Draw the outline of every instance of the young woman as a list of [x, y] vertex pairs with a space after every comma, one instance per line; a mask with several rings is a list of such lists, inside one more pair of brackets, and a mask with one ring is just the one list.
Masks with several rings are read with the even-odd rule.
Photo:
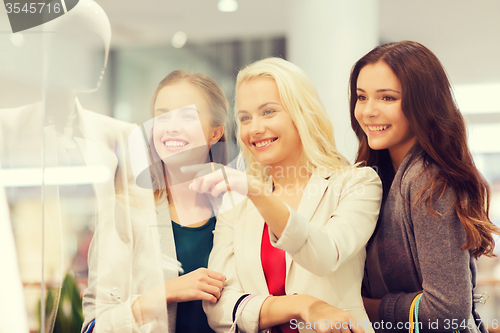
[[357, 161], [378, 169], [384, 188], [384, 199], [377, 228], [368, 245], [364, 285], [364, 302], [371, 320], [385, 324], [382, 328], [399, 331], [408, 330], [403, 324], [408, 322], [411, 304], [418, 294], [422, 293], [419, 309], [420, 332], [429, 330], [478, 332], [484, 330], [474, 309], [473, 294], [476, 272], [475, 259], [482, 255], [493, 255], [494, 242], [492, 234], [500, 231], [488, 219], [489, 187], [475, 166], [468, 148], [464, 120], [455, 104], [447, 76], [437, 57], [427, 48], [416, 42], [404, 41], [379, 46], [368, 53], [354, 65], [350, 80], [350, 108], [352, 127], [360, 142]]
[[[269, 58], [249, 65], [238, 74], [236, 87], [237, 105], [238, 140], [248, 166], [246, 174], [235, 170], [226, 170], [230, 194], [240, 193], [247, 196], [236, 208], [219, 216], [214, 235], [214, 247], [209, 260], [209, 269], [222, 272], [228, 278], [220, 299], [217, 303], [203, 303], [211, 327], [217, 332], [227, 332], [235, 321], [240, 331], [251, 332], [272, 328], [274, 332], [311, 331], [322, 332], [362, 332], [368, 321], [360, 294], [366, 243], [374, 230], [379, 211], [382, 193], [380, 180], [372, 169], [351, 167], [335, 147], [332, 124], [313, 85], [302, 70], [283, 59]], [[191, 189], [201, 193], [211, 193], [214, 197], [228, 188], [220, 174], [213, 173], [194, 180]]]
[[211, 146], [220, 142], [225, 143], [224, 130], [228, 106], [224, 93], [212, 79], [202, 74], [193, 74], [183, 71], [174, 71], [162, 80], [153, 96], [152, 103], [153, 121], [144, 126], [149, 134], [150, 159], [155, 162], [150, 169], [154, 194], [154, 205], [148, 205], [147, 198], [153, 199], [153, 192], [146, 190], [134, 189], [115, 203], [114, 222], [104, 221], [97, 226], [89, 258], [89, 287], [84, 296], [85, 330], [95, 327], [95, 331], [104, 332], [213, 332], [208, 325], [201, 301], [217, 302], [225, 280], [223, 274], [207, 269], [208, 257], [212, 248], [215, 223], [211, 196], [194, 192], [189, 189], [193, 174], [180, 172], [181, 167], [213, 161], [224, 164], [227, 158], [224, 147], [216, 150]]

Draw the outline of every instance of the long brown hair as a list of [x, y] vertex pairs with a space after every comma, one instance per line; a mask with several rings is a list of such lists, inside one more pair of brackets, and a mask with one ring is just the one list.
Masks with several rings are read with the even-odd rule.
[[[410, 40], [378, 46], [360, 59], [353, 67], [350, 78], [350, 105], [351, 125], [359, 140], [359, 147], [356, 161], [378, 168], [383, 182], [385, 195], [394, 179], [394, 172], [387, 149], [378, 151], [370, 148], [365, 134], [355, 117], [355, 108], [357, 100], [357, 82], [360, 71], [364, 66], [382, 61], [388, 65], [401, 83], [402, 91], [401, 105], [403, 113], [408, 120], [420, 146], [411, 157], [411, 161], [421, 157], [424, 163], [424, 172], [428, 175], [426, 183], [417, 196], [416, 205], [424, 203], [428, 211], [435, 217], [436, 212], [432, 203], [442, 195], [449, 185], [453, 189], [455, 197], [454, 208], [467, 234], [467, 239], [461, 249], [468, 250], [476, 258], [482, 255], [494, 256], [493, 251], [495, 244], [492, 234], [500, 234], [500, 230], [489, 219], [490, 190], [489, 185], [477, 169], [468, 148], [465, 122], [455, 103], [447, 75], [438, 58], [428, 49], [419, 43]], [[431, 173], [430, 164], [437, 166], [437, 173]]]
[[[213, 79], [206, 75], [201, 73], [192, 73], [182, 70], [175, 70], [166, 76], [159, 84], [152, 98], [150, 107], [153, 118], [155, 112], [154, 107], [158, 94], [164, 87], [181, 82], [188, 82], [200, 90], [206, 97], [209, 105], [211, 117], [211, 127], [225, 126], [228, 114], [228, 102], [223, 91]], [[167, 184], [166, 172], [165, 167], [154, 147], [152, 135], [150, 133], [149, 142], [149, 148], [150, 158], [153, 163], [150, 169], [154, 193], [154, 197], [157, 201], [167, 194], [166, 188]], [[224, 144], [211, 147], [207, 158], [207, 162], [214, 162], [222, 164], [227, 164], [227, 146]], [[221, 143], [227, 143], [225, 132], [218, 142]]]

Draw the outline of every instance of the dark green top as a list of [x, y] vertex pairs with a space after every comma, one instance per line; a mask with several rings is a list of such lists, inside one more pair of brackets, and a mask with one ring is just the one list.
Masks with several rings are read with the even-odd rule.
[[[183, 275], [202, 267], [207, 267], [209, 255], [213, 246], [213, 231], [215, 227], [216, 218], [212, 216], [207, 223], [202, 226], [193, 228], [182, 226], [172, 221], [173, 230], [177, 259], [182, 265], [184, 271]], [[207, 319], [202, 307], [202, 301], [198, 300], [196, 301], [184, 302], [178, 303], [177, 307], [176, 330], [177, 333], [214, 333], [207, 323]]]

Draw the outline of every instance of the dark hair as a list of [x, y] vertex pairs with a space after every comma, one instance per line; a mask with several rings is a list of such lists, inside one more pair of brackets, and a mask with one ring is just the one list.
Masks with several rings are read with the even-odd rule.
[[[472, 255], [477, 258], [482, 255], [494, 256], [493, 251], [495, 244], [492, 233], [500, 234], [500, 230], [489, 219], [490, 190], [489, 185], [477, 169], [468, 148], [465, 122], [455, 103], [447, 75], [438, 58], [428, 49], [419, 43], [410, 41], [404, 41], [378, 46], [361, 58], [353, 67], [350, 78], [350, 105], [351, 125], [359, 141], [359, 147], [356, 161], [379, 169], [386, 194], [395, 175], [387, 149], [378, 151], [370, 148], [365, 134], [355, 117], [355, 108], [357, 100], [357, 82], [360, 71], [364, 66], [382, 61], [388, 65], [399, 80], [402, 88], [401, 108], [411, 127], [421, 148], [410, 157], [412, 161], [421, 156], [424, 163], [424, 171], [428, 176], [425, 185], [417, 195], [416, 206], [424, 202], [428, 211], [435, 217], [436, 212], [433, 207], [433, 201], [441, 196], [449, 185], [453, 189], [455, 197], [455, 210], [467, 234], [467, 242], [461, 246], [465, 250], [470, 250]], [[430, 164], [437, 166], [437, 172], [431, 173]]]
[[[154, 118], [154, 107], [158, 94], [164, 87], [181, 82], [188, 82], [200, 90], [206, 97], [210, 108], [211, 122], [211, 126], [216, 127], [221, 126], [225, 126], [228, 114], [228, 102], [223, 91], [215, 81], [207, 75], [200, 73], [192, 73], [182, 70], [175, 70], [166, 76], [159, 84], [153, 95], [150, 106], [152, 115]], [[164, 166], [154, 147], [152, 135], [151, 134], [149, 141], [151, 160], [154, 163], [150, 169], [154, 191], [155, 200], [159, 200], [166, 191], [166, 171]], [[226, 144], [216, 145], [211, 147], [207, 158], [207, 162], [213, 162], [223, 164], [227, 164], [228, 154]], [[221, 143], [226, 143], [226, 137], [225, 132], [218, 142]], [[154, 162], [159, 160], [159, 164]]]

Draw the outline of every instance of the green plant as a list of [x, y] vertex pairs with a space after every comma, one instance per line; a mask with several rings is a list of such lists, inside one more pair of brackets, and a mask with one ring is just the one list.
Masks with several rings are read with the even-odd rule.
[[[65, 277], [62, 286], [53, 329], [52, 333], [76, 333], [80, 332], [84, 320], [82, 310], [82, 302], [78, 288], [73, 274], [70, 272]], [[58, 293], [58, 288], [48, 289], [45, 304], [46, 322], [50, 320], [51, 313]]]

